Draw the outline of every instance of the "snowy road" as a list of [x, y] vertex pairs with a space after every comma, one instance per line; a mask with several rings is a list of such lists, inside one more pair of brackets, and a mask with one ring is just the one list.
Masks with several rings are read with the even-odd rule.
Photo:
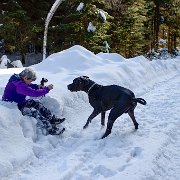
[[[106, 129], [100, 129], [98, 116], [88, 129], [75, 132], [70, 136], [65, 136], [60, 139], [58, 144], [54, 144], [55, 148], [51, 151], [46, 152], [31, 164], [17, 171], [10, 177], [6, 178], [6, 180], [61, 180], [101, 180], [105, 179], [112, 180], [178, 180], [180, 176], [180, 93], [180, 74], [166, 81], [156, 84], [153, 89], [149, 89], [149, 92], [140, 97], [145, 98], [148, 104], [146, 106], [138, 105], [136, 112], [136, 118], [140, 125], [139, 130], [135, 132], [131, 122], [126, 114], [117, 120], [114, 125], [112, 134], [107, 138], [103, 140], [97, 140]], [[83, 119], [87, 117], [90, 112], [81, 112]]]
[[[161, 145], [158, 152], [153, 160], [153, 165], [151, 168], [153, 172], [153, 173], [145, 178], [147, 180], [156, 180], [154, 179], [161, 180], [178, 180], [180, 176], [180, 121], [180, 76], [176, 76], [168, 81], [167, 83], [165, 82], [159, 87], [154, 90], [151, 97], [155, 97], [155, 100], [157, 100], [157, 107], [154, 107], [161, 113], [157, 115], [158, 120], [162, 120], [156, 128], [159, 129], [159, 126], [163, 128], [169, 126], [169, 131], [165, 131], [164, 134], [167, 134], [167, 138]], [[156, 116], [157, 111], [152, 114]], [[153, 112], [153, 109], [150, 111]], [[154, 100], [152, 101], [156, 103]], [[161, 138], [161, 136], [158, 137]], [[157, 130], [160, 131], [162, 130]]]

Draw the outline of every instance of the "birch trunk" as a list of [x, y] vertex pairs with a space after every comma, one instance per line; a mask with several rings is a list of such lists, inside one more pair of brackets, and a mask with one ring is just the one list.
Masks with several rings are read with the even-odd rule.
[[51, 10], [49, 12], [45, 21], [45, 28], [44, 33], [43, 48], [43, 60], [45, 60], [46, 56], [47, 39], [48, 27], [49, 24], [54, 14], [61, 3], [61, 2], [65, 0], [56, 0], [52, 7], [51, 6]]

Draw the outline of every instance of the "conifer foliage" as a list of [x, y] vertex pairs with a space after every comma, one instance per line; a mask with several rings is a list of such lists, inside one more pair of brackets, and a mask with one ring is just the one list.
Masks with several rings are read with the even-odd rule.
[[91, 0], [93, 1], [86, 0], [84, 1], [72, 0], [64, 1], [56, 13], [54, 19], [55, 24], [51, 28], [50, 33], [54, 34], [56, 41], [52, 43], [54, 47], [50, 47], [55, 50], [55, 47], [60, 48], [60, 50], [67, 48], [75, 44], [79, 44], [87, 48], [92, 51], [97, 52], [102, 51], [106, 48], [104, 47], [103, 42], [108, 40], [109, 36], [108, 31], [110, 27], [110, 23], [109, 19], [112, 17], [108, 13], [103, 10], [105, 6], [104, 1]]
[[[132, 57], [136, 55], [146, 54], [148, 52], [153, 50], [157, 51], [161, 48], [166, 48], [171, 54], [180, 46], [179, 42], [180, 36], [180, 0], [128, 0], [130, 1], [122, 0], [64, 0], [58, 8], [53, 17], [49, 25], [47, 47], [48, 53], [53, 53], [70, 47], [76, 44], [81, 45], [95, 53], [102, 52], [116, 52], [128, 57]], [[54, 2], [54, 0], [1, 0], [0, 5], [1, 10], [0, 17], [0, 52], [10, 53], [19, 52], [23, 55], [30, 52], [30, 47], [34, 46], [33, 51], [42, 53], [44, 26], [46, 17]]]

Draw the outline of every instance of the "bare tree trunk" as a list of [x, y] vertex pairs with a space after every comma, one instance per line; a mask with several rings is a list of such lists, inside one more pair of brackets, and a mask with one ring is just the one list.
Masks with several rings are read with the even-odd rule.
[[56, 0], [52, 7], [51, 6], [51, 10], [49, 12], [45, 21], [45, 28], [44, 33], [43, 48], [43, 61], [46, 57], [46, 54], [47, 40], [48, 26], [55, 12], [59, 6], [62, 1], [65, 1], [63, 0]]
[[21, 52], [21, 61], [24, 66], [25, 63], [25, 53], [23, 52]]
[[176, 43], [177, 40], [176, 35], [175, 33], [174, 38], [173, 49], [176, 49], [177, 41]]
[[170, 27], [168, 27], [168, 51], [169, 53], [171, 49], [170, 45], [171, 47], [171, 40], [170, 35], [171, 37], [170, 32]]
[[127, 57], [127, 52], [126, 45], [127, 43], [125, 41], [124, 52], [126, 59]]
[[160, 18], [160, 5], [158, 0], [154, 0], [155, 5], [154, 20], [154, 41], [153, 45], [154, 43], [154, 47], [157, 51], [158, 47], [158, 38], [159, 32]]
[[162, 34], [162, 38], [165, 39], [165, 28], [163, 26], [163, 28], [162, 32], [163, 30]]

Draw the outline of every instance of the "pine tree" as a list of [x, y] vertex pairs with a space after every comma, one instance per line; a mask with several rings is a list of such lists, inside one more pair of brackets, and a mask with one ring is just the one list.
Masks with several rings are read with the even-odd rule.
[[[101, 14], [102, 11], [105, 14], [107, 19], [111, 17], [103, 11], [104, 3], [104, 1], [99, 1], [95, 0], [89, 1], [87, 0], [83, 1], [84, 5], [82, 9], [78, 11], [77, 8], [81, 2], [82, 1], [76, 0], [71, 0], [69, 1], [64, 1], [55, 14], [55, 19], [52, 23], [49, 32], [50, 34], [53, 33], [56, 40], [51, 39], [52, 48], [54, 49], [57, 48], [57, 50], [61, 50], [69, 47], [75, 44], [79, 44], [96, 53], [100, 51], [104, 51], [105, 49], [103, 42], [108, 40], [109, 36], [107, 34], [108, 30], [110, 26], [110, 22], [107, 21], [109, 20], [104, 20]], [[88, 27], [89, 23], [93, 23], [92, 24], [96, 29], [95, 31], [91, 30], [88, 33]], [[53, 37], [52, 35], [49, 36]]]
[[5, 43], [5, 50], [8, 52], [12, 53], [18, 51], [23, 55], [24, 55], [26, 47], [27, 44], [31, 37], [32, 32], [31, 30], [32, 24], [29, 17], [25, 15], [27, 14], [26, 13], [21, 7], [18, 3], [19, 2], [12, 0], [14, 1], [8, 1], [5, 3], [4, 4], [3, 9], [4, 13], [2, 14], [1, 15], [3, 32], [2, 30], [0, 36], [3, 37], [4, 37]]
[[165, 23], [166, 27], [166, 33], [168, 37], [167, 36], [168, 46], [168, 50], [171, 54], [178, 46], [178, 43], [180, 43], [178, 40], [180, 39], [180, 1], [178, 0], [170, 0], [166, 2], [166, 6], [164, 8], [164, 15], [166, 19]]
[[27, 46], [30, 44], [34, 44], [34, 46], [40, 45], [40, 43], [42, 47], [43, 34], [44, 28], [44, 20], [47, 12], [45, 10], [41, 10], [41, 8], [47, 9], [51, 5], [47, 3], [49, 2], [43, 1], [34, 1], [12, 0], [6, 0], [8, 1], [3, 0], [2, 6], [2, 10], [3, 12], [0, 16], [3, 26], [0, 27], [0, 37], [5, 39], [5, 49], [6, 51], [11, 53], [19, 51], [22, 55], [27, 54], [28, 50]]
[[166, 47], [166, 45], [161, 45], [159, 42], [160, 39], [162, 39], [166, 40], [167, 44], [168, 50], [171, 54], [173, 48], [174, 50], [177, 46], [176, 42], [179, 37], [179, 29], [180, 23], [179, 19], [180, 17], [180, 13], [179, 8], [180, 10], [180, 4], [179, 0], [153, 0], [154, 5], [153, 14], [153, 26], [152, 24], [153, 30], [153, 34], [152, 32], [153, 39], [152, 48], [155, 48], [155, 50], [158, 50], [158, 48]]
[[[48, 34], [48, 50], [51, 53], [56, 52], [71, 47], [72, 45], [79, 44], [96, 53], [101, 51], [105, 51], [105, 41], [111, 46], [110, 52], [114, 52], [119, 53], [127, 57], [131, 57], [137, 54], [143, 54], [154, 48], [157, 50], [162, 47], [168, 47], [169, 52], [171, 52], [179, 46], [180, 30], [180, 0], [128, 0], [130, 1], [122, 0], [83, 0], [66, 0], [59, 6], [50, 23]], [[0, 42], [3, 38], [6, 52], [11, 52], [11, 53], [19, 51], [22, 55], [28, 52], [28, 47], [31, 45], [35, 47], [35, 51], [41, 52], [43, 43], [44, 25], [46, 16], [54, 2], [53, 0], [41, 0], [37, 1], [33, 0], [1, 0], [0, 7], [1, 11], [0, 18]], [[159, 43], [160, 38], [166, 40], [168, 43], [163, 45]], [[83, 2], [84, 6], [77, 11], [77, 7]], [[91, 22], [92, 26], [89, 30], [88, 27]]]
[[145, 40], [146, 29], [143, 25], [147, 22], [146, 15], [145, 1], [144, 0], [132, 1], [134, 0], [130, 1], [121, 1], [122, 4], [119, 4], [119, 7], [117, 8], [116, 4], [111, 4], [113, 12], [112, 13], [115, 18], [113, 22], [112, 31], [111, 29], [113, 36], [112, 41], [117, 43], [113, 46], [115, 51], [127, 57], [131, 57], [137, 53], [142, 55], [142, 51], [147, 42]]

